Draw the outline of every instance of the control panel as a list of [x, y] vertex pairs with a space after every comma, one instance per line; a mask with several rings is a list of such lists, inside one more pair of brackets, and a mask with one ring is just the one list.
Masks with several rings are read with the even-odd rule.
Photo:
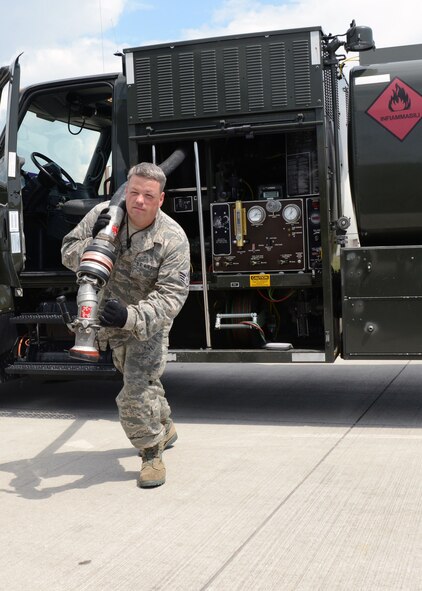
[[322, 253], [321, 244], [320, 209], [320, 200], [318, 196], [306, 198], [306, 210], [307, 230], [306, 234], [307, 252], [307, 265], [309, 269], [315, 269], [321, 266], [321, 257]]
[[211, 204], [212, 244], [212, 265], [214, 273], [230, 273], [263, 271], [267, 272], [294, 271], [301, 271], [305, 270], [304, 201], [299, 199], [273, 199], [250, 201], [240, 201]]

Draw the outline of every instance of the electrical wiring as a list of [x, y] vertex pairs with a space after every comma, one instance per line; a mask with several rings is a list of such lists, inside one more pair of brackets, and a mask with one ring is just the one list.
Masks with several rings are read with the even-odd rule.
[[22, 358], [22, 344], [25, 344], [25, 347], [28, 347], [30, 342], [29, 337], [28, 339], [26, 334], [19, 339], [17, 347], [17, 356], [20, 358]]
[[343, 79], [342, 78], [346, 81], [347, 86], [348, 84], [348, 82], [343, 73], [343, 70], [346, 64], [346, 62], [353, 61], [358, 61], [359, 59], [358, 57], [354, 56], [353, 57], [345, 58], [339, 65], [339, 79]]
[[251, 195], [252, 199], [254, 198], [254, 193], [252, 189], [252, 188], [248, 182], [243, 179], [240, 179], [241, 183], [243, 183], [248, 189]]
[[272, 290], [268, 290], [268, 296], [264, 295], [260, 290], [257, 290], [259, 295], [264, 299], [269, 302], [272, 303], [279, 303], [284, 301], [290, 298], [295, 292], [295, 290], [291, 290], [287, 295], [279, 299], [274, 299], [272, 295]]
[[266, 343], [265, 334], [262, 328], [257, 324], [253, 322], [249, 321], [242, 321], [240, 324], [249, 326], [258, 330], [261, 337], [264, 342], [265, 343]]

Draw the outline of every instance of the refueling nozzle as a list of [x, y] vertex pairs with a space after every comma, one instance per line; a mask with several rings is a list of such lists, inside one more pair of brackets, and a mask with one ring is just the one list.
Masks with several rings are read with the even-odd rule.
[[75, 344], [69, 351], [69, 357], [77, 359], [92, 362], [98, 362], [100, 355], [95, 343], [97, 331], [100, 327], [97, 320], [98, 310], [98, 290], [95, 281], [91, 278], [86, 278], [79, 288], [77, 297], [78, 311], [78, 316], [73, 320], [67, 308], [65, 296], [60, 296], [56, 299], [64, 321], [69, 329], [75, 333]]

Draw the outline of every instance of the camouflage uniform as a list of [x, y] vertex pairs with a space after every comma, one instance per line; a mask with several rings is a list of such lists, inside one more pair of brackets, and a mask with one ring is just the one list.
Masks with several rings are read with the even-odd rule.
[[[121, 423], [131, 443], [139, 450], [157, 445], [163, 438], [165, 433], [164, 424], [170, 416], [170, 409], [160, 379], [166, 364], [169, 333], [173, 320], [181, 309], [188, 295], [190, 261], [188, 240], [182, 228], [159, 208], [154, 223], [146, 229], [132, 234], [130, 249], [127, 248], [127, 220], [121, 227], [115, 243], [117, 247], [117, 259], [107, 284], [100, 292], [100, 307], [107, 299], [114, 298], [127, 306], [128, 318], [123, 328], [101, 328], [98, 334], [99, 347], [103, 350], [110, 344], [113, 352], [113, 361], [123, 376], [124, 385], [116, 399]], [[92, 228], [99, 214], [109, 203], [105, 202], [98, 205], [86, 215], [79, 225], [64, 238], [62, 248], [62, 261], [65, 266], [76, 271], [83, 251], [92, 239]]]

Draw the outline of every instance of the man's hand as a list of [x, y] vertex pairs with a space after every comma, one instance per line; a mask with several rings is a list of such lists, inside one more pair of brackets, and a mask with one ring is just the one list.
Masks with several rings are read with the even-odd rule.
[[110, 214], [108, 213], [110, 208], [106, 208], [100, 212], [94, 225], [92, 231], [92, 237], [95, 238], [99, 231], [103, 229], [103, 228], [107, 226], [111, 218]]
[[112, 299], [111, 300], [107, 300], [102, 313], [99, 317], [100, 322], [101, 326], [108, 327], [117, 327], [122, 328], [125, 324], [127, 320], [128, 315], [127, 308], [121, 304], [118, 300]]

